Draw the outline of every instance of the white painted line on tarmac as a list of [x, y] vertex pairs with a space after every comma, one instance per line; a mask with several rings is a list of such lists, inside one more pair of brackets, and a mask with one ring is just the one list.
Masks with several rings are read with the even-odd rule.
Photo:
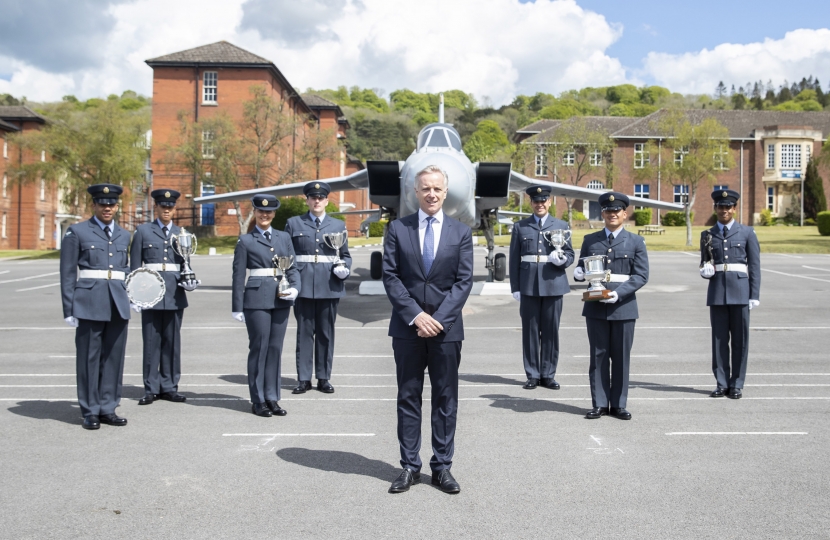
[[3, 270], [5, 271], [0, 271], [0, 275], [5, 274], [10, 272], [10, 270]]
[[[630, 355], [630, 358], [654, 358], [658, 357], [658, 355]], [[575, 355], [572, 357], [577, 358], [590, 358], [590, 355]]]
[[680, 253], [691, 256], [697, 258], [699, 257], [699, 253], [695, 252], [681, 251], [683, 252], [678, 252]]
[[[592, 397], [578, 398], [544, 398], [512, 397], [506, 396], [504, 397], [481, 397], [459, 398], [459, 401], [549, 401], [553, 402], [592, 401]], [[389, 398], [344, 398], [323, 397], [319, 398], [284, 398], [280, 400], [295, 403], [303, 401], [319, 401], [323, 402], [330, 401], [353, 402], [392, 402], [397, 401], [397, 397]], [[628, 397], [629, 401], [701, 401], [715, 403], [722, 401], [705, 396], [699, 397], [666, 397], [662, 398], [654, 397], [649, 398], [639, 397]], [[813, 400], [824, 401], [830, 400], [830, 397], [807, 397], [784, 396], [780, 397], [742, 397], [743, 401], [765, 400], [784, 401], [800, 400], [805, 401]], [[19, 397], [15, 398], [0, 398], [0, 401], [32, 401], [55, 402], [77, 402], [77, 398], [52, 398]], [[219, 398], [213, 397], [209, 398], [187, 397], [188, 401], [242, 401], [250, 403], [250, 399], [246, 397], [225, 397]], [[130, 400], [135, 402], [138, 397]]]
[[58, 283], [54, 283], [40, 286], [33, 287], [21, 289], [16, 290], [15, 292], [22, 292], [51, 287], [58, 286], [60, 285], [59, 281]]
[[374, 437], [375, 433], [272, 433], [268, 434], [250, 433], [244, 433], [226, 434], [228, 433], [221, 435], [224, 437]]
[[665, 435], [672, 436], [679, 435], [683, 436], [696, 435], [712, 436], [721, 435], [808, 435], [808, 432], [669, 432]]
[[800, 259], [804, 258], [804, 257], [793, 255], [785, 254], [781, 253], [777, 253], [775, 254], [786, 258], [791, 258]]
[[[813, 326], [809, 327], [791, 326], [752, 326], [749, 330], [830, 330], [830, 326]], [[635, 330], [710, 330], [711, 326], [637, 326]], [[50, 330], [75, 330], [75, 327], [63, 326], [37, 327], [0, 327], [0, 331], [8, 331], [35, 330], [39, 331]], [[246, 326], [241, 323], [237, 326], [215, 326], [203, 327], [185, 326], [181, 330], [246, 330]], [[389, 331], [387, 326], [364, 327], [350, 326], [336, 326], [336, 331], [359, 330], [374, 330]], [[504, 330], [521, 330], [521, 325], [511, 327], [466, 327], [465, 330], [479, 330], [483, 331]], [[585, 325], [575, 327], [560, 327], [560, 330], [576, 330], [585, 331]], [[130, 326], [128, 330], [141, 331], [141, 326]], [[296, 330], [297, 327], [288, 326], [286, 330]], [[830, 280], [817, 280], [829, 282]]]
[[[712, 377], [712, 373], [632, 373], [629, 377]], [[27, 373], [4, 374], [0, 372], [0, 377], [75, 377], [76, 373], [59, 373], [47, 374], [39, 373], [35, 374]], [[749, 372], [751, 377], [762, 376], [830, 376], [830, 373], [793, 372], [785, 373], [757, 373]], [[460, 377], [469, 376], [516, 377], [526, 377], [525, 373], [459, 373]], [[233, 376], [248, 377], [243, 373], [196, 373], [184, 375], [186, 377], [224, 377]], [[396, 377], [395, 372], [385, 374], [337, 374], [336, 377]], [[587, 376], [587, 373], [558, 373], [555, 377], [569, 377], [573, 376], [582, 377]], [[125, 373], [124, 377], [144, 377], [138, 373]]]
[[762, 270], [786, 276], [804, 279], [817, 281], [830, 283], [830, 280], [823, 279], [806, 276], [787, 273], [773, 270], [766, 268], [762, 268]]
[[49, 273], [32, 276], [27, 277], [8, 280], [0, 281], [0, 284], [3, 284], [23, 281], [45, 277], [57, 275], [61, 272], [53, 272]]
[[817, 270], [825, 272], [830, 272], [830, 269], [826, 269], [820, 268], [804, 265], [801, 266], [804, 268], [813, 270]]

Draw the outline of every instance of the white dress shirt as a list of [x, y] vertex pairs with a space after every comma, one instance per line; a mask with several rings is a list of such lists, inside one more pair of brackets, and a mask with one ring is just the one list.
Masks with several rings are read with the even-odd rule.
[[256, 228], [264, 237], [266, 232], [267, 233], [273, 238], [273, 231], [272, 227], [270, 227], [266, 230], [262, 230], [257, 224]]
[[544, 216], [540, 218], [534, 215], [535, 221], [536, 219], [537, 224], [540, 228], [541, 229], [543, 228], [547, 218], [550, 214], [545, 214]]
[[607, 238], [609, 235], [613, 235], [613, 238], [616, 239], [622, 231], [623, 231], [624, 227], [622, 227], [617, 230], [613, 232], [611, 231], [606, 227], [604, 229]]
[[724, 227], [728, 227], [731, 231], [735, 222], [734, 217], [729, 223], [725, 224], [725, 225], [719, 222], [717, 222], [719, 229], [720, 232], [723, 236], [723, 231]]
[[[431, 225], [433, 231], [434, 241], [434, 249], [433, 258], [437, 253], [440, 240], [442, 226], [444, 218], [443, 210], [440, 210], [432, 216], [434, 220]], [[421, 252], [423, 255], [424, 240], [427, 223], [426, 218], [429, 217], [423, 210], [419, 209], [418, 213], [419, 219], [419, 240]]]
[[98, 216], [93, 216], [93, 218], [102, 230], [106, 231], [107, 226], [109, 229], [111, 234], [114, 233], [114, 221], [112, 221], [108, 224], [106, 224], [101, 221], [96, 217]]
[[315, 219], [319, 219], [321, 224], [322, 224], [326, 216], [326, 214], [324, 211], [320, 217], [319, 218], [309, 211], [309, 213], [308, 214], [313, 223]]
[[156, 222], [162, 230], [166, 227], [167, 227], [167, 232], [165, 233], [169, 238], [170, 230], [172, 227], [172, 219], [169, 225], [165, 225], [165, 224], [161, 222], [161, 220], [157, 218]]

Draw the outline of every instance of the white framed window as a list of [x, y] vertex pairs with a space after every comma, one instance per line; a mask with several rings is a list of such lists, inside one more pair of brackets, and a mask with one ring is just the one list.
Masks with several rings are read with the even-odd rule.
[[688, 197], [689, 191], [689, 185], [674, 185], [673, 188], [674, 199], [673, 202], [677, 204], [684, 204], [684, 198]]
[[766, 169], [774, 169], [775, 165], [775, 155], [774, 148], [775, 150], [774, 144], [767, 144], [767, 162]]
[[594, 179], [596, 180], [592, 180], [585, 186], [589, 189], [597, 190], [601, 190], [604, 189], [604, 185], [601, 181]]
[[634, 184], [634, 196], [637, 197], [648, 199], [650, 198], [650, 184]]
[[689, 152], [689, 146], [683, 146], [674, 150], [674, 162], [676, 166], [682, 166], [684, 158]]
[[535, 176], [540, 177], [545, 177], [548, 175], [547, 160], [547, 156], [546, 147], [542, 145], [537, 145], [536, 149], [535, 162]]
[[602, 166], [602, 153], [595, 149], [590, 152], [589, 158], [589, 162], [591, 166]]
[[8, 174], [4, 173], [2, 183], [2, 196], [3, 198], [7, 198], [7, 188], [8, 180], [7, 175]]
[[802, 149], [801, 144], [781, 144], [781, 169], [801, 169], [801, 159]]
[[570, 166], [575, 164], [575, 152], [572, 148], [563, 152], [562, 164], [566, 166]]
[[2, 223], [0, 227], [2, 234], [2, 238], [7, 238], [7, 214], [4, 212], [2, 216]]
[[727, 158], [728, 148], [724, 148], [724, 145], [720, 145], [718, 150], [714, 154], [714, 163], [715, 169], [720, 170], [728, 170], [726, 164]]
[[41, 178], [40, 183], [40, 199], [41, 201], [45, 201], [46, 197], [46, 184], [45, 180]]
[[45, 237], [45, 216], [41, 214], [39, 222], [39, 239], [44, 241]]
[[216, 104], [218, 95], [217, 90], [218, 76], [218, 72], [212, 71], [206, 71], [203, 75], [203, 103]]
[[211, 131], [202, 131], [202, 157], [206, 159], [210, 159], [214, 158], [214, 133]]
[[767, 195], [766, 208], [770, 210], [770, 211], [774, 211], [775, 193], [775, 187], [770, 185], [767, 189]]
[[714, 186], [713, 187], [713, 191], [716, 191], [725, 190], [729, 189], [728, 185], [716, 185]]
[[634, 168], [637, 169], [644, 168], [649, 162], [649, 158], [646, 154], [645, 147], [645, 143], [634, 143]]

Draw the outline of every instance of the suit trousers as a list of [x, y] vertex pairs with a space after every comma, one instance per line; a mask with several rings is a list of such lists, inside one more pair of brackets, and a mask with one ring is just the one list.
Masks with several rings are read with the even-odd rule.
[[626, 408], [629, 383], [630, 355], [633, 341], [636, 319], [622, 320], [608, 320], [586, 317], [590, 351], [589, 377], [593, 407], [607, 407]]
[[245, 321], [249, 338], [249, 351], [247, 367], [249, 388], [252, 403], [261, 404], [267, 401], [278, 401], [280, 397], [281, 371], [281, 357], [284, 339], [286, 333], [290, 307], [266, 310], [252, 309], [244, 309]]
[[164, 392], [177, 392], [178, 384], [181, 374], [181, 339], [180, 334], [184, 309], [177, 310], [145, 310], [141, 311], [143, 344], [143, 376], [145, 393], [158, 394]]
[[559, 327], [563, 301], [563, 296], [530, 296], [522, 295], [520, 301], [520, 314], [522, 321], [522, 335], [523, 361], [527, 378], [554, 378], [557, 368], [559, 352]]
[[129, 320], [119, 318], [114, 304], [112, 308], [113, 317], [112, 321], [95, 321], [79, 318], [75, 336], [76, 352], [76, 369], [78, 401], [83, 416], [113, 414], [121, 399], [124, 362]]
[[[743, 388], [747, 367], [750, 317], [748, 305], [718, 305], [710, 307], [710, 317], [712, 332], [712, 367], [718, 386], [722, 388]], [[730, 338], [731, 340], [731, 355], [730, 352]], [[730, 369], [730, 356], [731, 358], [731, 372]]]
[[400, 446], [402, 467], [420, 471], [422, 464], [419, 453], [421, 445], [422, 399], [425, 369], [428, 369], [431, 386], [431, 419], [433, 455], [429, 464], [433, 472], [451, 468], [454, 451], [454, 440], [458, 402], [458, 372], [462, 342], [441, 342], [431, 338], [406, 339], [392, 338], [398, 384], [397, 405], [397, 432]]
[[335, 326], [339, 298], [323, 299], [300, 298], [295, 299], [294, 314], [297, 322], [296, 361], [298, 380], [303, 381], [311, 381], [313, 367], [318, 379], [329, 380], [331, 376], [334, 346]]

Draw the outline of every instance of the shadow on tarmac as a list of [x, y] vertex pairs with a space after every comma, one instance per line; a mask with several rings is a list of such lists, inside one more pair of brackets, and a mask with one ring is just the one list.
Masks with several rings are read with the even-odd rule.
[[[188, 398], [185, 404], [200, 407], [211, 407], [250, 413], [251, 411], [251, 404], [248, 399], [240, 399], [240, 396], [211, 393], [180, 392]], [[202, 402], [201, 399], [207, 399]]]
[[474, 383], [497, 384], [507, 384], [520, 386], [524, 384], [524, 381], [519, 381], [495, 375], [467, 374], [459, 373], [458, 377], [460, 381], [472, 382]]
[[356, 321], [364, 325], [374, 322], [388, 320], [392, 313], [391, 305], [385, 296], [359, 296], [355, 295], [344, 297], [338, 305], [338, 317], [342, 317], [348, 319]]
[[39, 401], [23, 401], [19, 402], [14, 406], [9, 408], [8, 411], [21, 416], [42, 420], [54, 420], [74, 425], [79, 425], [79, 422], [82, 417], [79, 406], [77, 404], [65, 401], [58, 401], [54, 402], [37, 400]]
[[711, 390], [704, 390], [680, 386], [664, 386], [659, 383], [643, 382], [630, 381], [629, 383], [630, 387], [637, 386], [640, 388], [653, 391], [668, 392], [675, 392], [688, 393], [703, 394], [707, 395], [710, 394]]
[[574, 414], [584, 416], [588, 409], [571, 405], [544, 400], [529, 398], [518, 398], [501, 394], [496, 395], [482, 395], [481, 397], [494, 400], [490, 405], [491, 407], [504, 409], [522, 413], [549, 412], [556, 412]]
[[[285, 461], [307, 467], [329, 472], [335, 472], [343, 474], [356, 474], [371, 477], [386, 482], [392, 482], [400, 473], [401, 469], [379, 460], [369, 459], [356, 453], [340, 451], [320, 450], [293, 447], [277, 450], [276, 455]], [[422, 482], [424, 482], [424, 475], [422, 475]], [[427, 478], [428, 483], [431, 478]]]

